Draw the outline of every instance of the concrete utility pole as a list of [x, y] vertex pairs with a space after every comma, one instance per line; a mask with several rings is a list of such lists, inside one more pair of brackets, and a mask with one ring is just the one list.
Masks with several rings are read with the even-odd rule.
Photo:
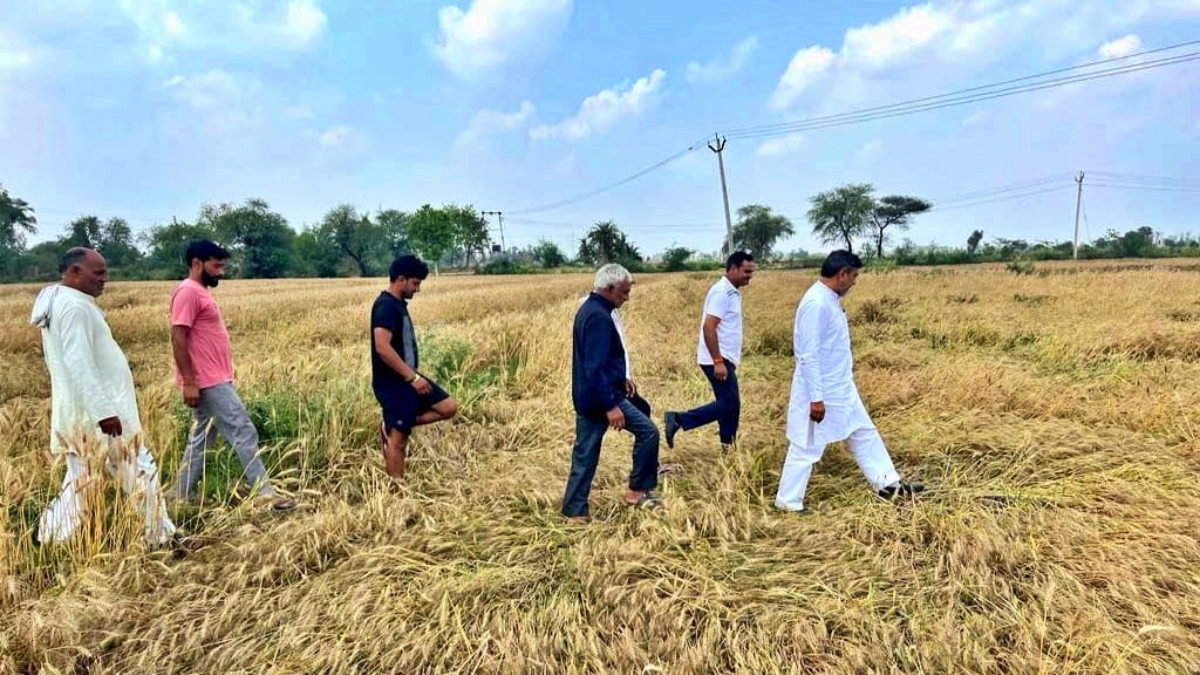
[[731, 218], [722, 153], [726, 145], [727, 139], [720, 138], [718, 134], [714, 134], [714, 142], [708, 143], [708, 148], [717, 155], [723, 200], [727, 232], [726, 243], [726, 255], [732, 254], [733, 250], [732, 237], [732, 229]]
[[1075, 218], [1074, 238], [1073, 259], [1078, 260], [1079, 238], [1079, 225], [1082, 194], [1082, 188], [1085, 174], [1081, 170], [1075, 180], [1078, 184], [1077, 193], [1077, 202]]
[[492, 215], [497, 215], [501, 238], [501, 242], [502, 254], [506, 255], [507, 251], [504, 234], [502, 212], [498, 211], [480, 211], [481, 215], [487, 216]]

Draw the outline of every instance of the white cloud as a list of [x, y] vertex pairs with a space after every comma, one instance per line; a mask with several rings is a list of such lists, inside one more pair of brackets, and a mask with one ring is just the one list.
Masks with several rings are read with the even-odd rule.
[[19, 70], [27, 68], [33, 64], [34, 60], [32, 53], [28, 50], [22, 49], [16, 49], [0, 48], [0, 71], [13, 70]]
[[555, 125], [541, 125], [532, 129], [528, 134], [535, 140], [545, 140], [558, 137], [571, 141], [583, 140], [593, 134], [605, 132], [622, 119], [639, 116], [653, 103], [666, 75], [662, 69], [657, 69], [647, 77], [640, 78], [631, 86], [627, 88], [620, 86], [604, 90], [585, 99], [577, 115]]
[[[931, 0], [899, 10], [877, 21], [847, 29], [837, 54], [820, 45], [797, 51], [770, 100], [770, 109], [786, 111], [794, 108], [810, 97], [819, 97], [817, 108], [830, 112], [911, 97], [913, 83], [920, 83], [920, 90], [932, 92], [970, 82], [989, 66], [997, 66], [1019, 56], [1023, 63], [1035, 58], [1049, 66], [1075, 62], [1096, 48], [1096, 34], [1126, 34], [1137, 22], [1166, 22], [1200, 15], [1200, 0], [1131, 0], [1122, 4], [1103, 0]], [[1105, 57], [1124, 55], [1141, 48], [1140, 39], [1131, 33], [1100, 48]], [[1025, 72], [1038, 70], [1031, 66]]]
[[869, 68], [880, 68], [889, 66], [928, 45], [938, 37], [949, 33], [962, 24], [952, 14], [954, 8], [940, 9], [930, 3], [921, 6], [906, 8], [885, 21], [848, 30], [845, 35], [842, 51], [842, 60]]
[[213, 69], [198, 75], [187, 76], [177, 75], [166, 81], [164, 85], [175, 99], [197, 109], [209, 110], [233, 106], [243, 101], [251, 94], [257, 92], [259, 87], [256, 81], [238, 77], [219, 69]]
[[804, 143], [804, 136], [798, 133], [794, 133], [779, 137], [770, 138], [763, 142], [756, 150], [756, 155], [760, 157], [777, 157], [792, 154], [798, 151]]
[[[243, 2], [232, 6], [233, 24], [239, 29], [233, 39], [252, 41], [249, 47], [301, 51], [312, 47], [322, 35], [327, 22], [326, 16], [315, 0], [288, 0], [286, 6], [274, 1]], [[236, 49], [242, 46], [225, 41], [224, 45]]]
[[291, 0], [287, 5], [285, 18], [282, 24], [276, 24], [273, 28], [285, 41], [301, 49], [306, 48], [315, 42], [320, 36], [324, 30], [327, 20], [326, 16], [313, 0]]
[[138, 44], [135, 50], [150, 66], [174, 63], [170, 50], [177, 48], [246, 54], [257, 53], [268, 55], [305, 50], [315, 45], [326, 28], [327, 19], [316, 0], [245, 0], [236, 3], [186, 4], [186, 11], [169, 9], [167, 0], [119, 0], [119, 10], [136, 26]]
[[471, 145], [488, 135], [495, 132], [513, 132], [523, 127], [534, 114], [535, 108], [531, 102], [527, 100], [521, 103], [517, 111], [510, 113], [491, 110], [481, 110], [474, 115], [464, 131], [460, 133], [455, 142], [455, 146], [462, 147]]
[[688, 82], [713, 81], [723, 79], [731, 76], [744, 68], [753, 53], [757, 49], [759, 42], [755, 36], [750, 36], [737, 43], [732, 49], [728, 56], [719, 57], [705, 64], [694, 62], [689, 63], [687, 67], [686, 78]]
[[17, 34], [0, 29], [0, 74], [25, 70], [31, 68], [37, 60], [34, 47]]
[[1106, 59], [1111, 59], [1123, 57], [1141, 51], [1142, 47], [1142, 43], [1139, 37], [1134, 34], [1128, 34], [1121, 38], [1106, 43], [1101, 46], [1098, 51], [1099, 55]]
[[186, 26], [178, 14], [174, 12], [168, 12], [162, 16], [163, 29], [166, 36], [175, 39], [183, 38], [187, 32]]
[[772, 97], [771, 107], [777, 110], [786, 108], [793, 104], [812, 83], [827, 71], [834, 61], [834, 55], [831, 50], [817, 45], [797, 51], [791, 60]]
[[316, 141], [317, 152], [313, 157], [320, 165], [330, 169], [349, 170], [360, 168], [370, 155], [370, 146], [367, 138], [358, 130], [348, 125], [340, 124], [318, 131], [309, 131], [307, 135]]
[[448, 68], [461, 78], [468, 79], [476, 77], [510, 63], [539, 56], [561, 32], [566, 24], [572, 9], [572, 0], [474, 0], [465, 12], [457, 6], [445, 6], [439, 12], [440, 34], [433, 48], [434, 55]]

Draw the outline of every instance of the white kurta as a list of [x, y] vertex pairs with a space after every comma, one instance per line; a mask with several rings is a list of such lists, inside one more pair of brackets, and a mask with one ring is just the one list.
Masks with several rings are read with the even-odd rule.
[[35, 302], [34, 315], [50, 306], [49, 327], [42, 330], [42, 341], [45, 360], [50, 374], [52, 394], [50, 447], [53, 454], [61, 452], [64, 440], [81, 435], [92, 436], [100, 434], [98, 422], [109, 417], [119, 417], [123, 428], [122, 440], [131, 441], [142, 432], [134, 387], [134, 380], [125, 355], [113, 338], [103, 314], [91, 296], [65, 286], [55, 285], [44, 289]]
[[[781, 473], [775, 504], [777, 508], [795, 511], [803, 511], [803, 500], [813, 466], [822, 456], [825, 446], [834, 442], [846, 440], [861, 470], [875, 491], [900, 481], [884, 443], [866, 410], [853, 380], [853, 366], [848, 321], [835, 292], [818, 280], [804, 295], [797, 309], [794, 326], [793, 344], [796, 363], [789, 406], [787, 432], [789, 447]], [[822, 422], [816, 423], [809, 419], [811, 402], [824, 403], [826, 413]]]
[[[147, 539], [154, 543], [162, 543], [175, 531], [159, 492], [155, 462], [143, 444], [133, 378], [126, 357], [114, 339], [103, 314], [91, 296], [66, 286], [55, 285], [42, 289], [34, 303], [31, 322], [41, 328], [44, 357], [50, 376], [52, 394], [50, 448], [53, 455], [66, 454], [67, 471], [61, 493], [42, 516], [39, 533], [39, 541], [63, 541], [78, 528], [82, 517], [83, 497], [79, 489], [87, 478], [87, 461], [79, 453], [98, 445], [106, 451], [106, 466], [120, 481], [125, 491], [141, 500]], [[100, 432], [99, 421], [116, 416], [123, 426], [120, 439], [111, 439]]]
[[[795, 315], [793, 338], [795, 364], [788, 415], [787, 435], [790, 442], [805, 446], [821, 446], [846, 439], [857, 429], [874, 427], [853, 382], [853, 365], [848, 320], [836, 293], [819, 281], [809, 288], [800, 302]], [[809, 419], [810, 402], [824, 402], [827, 414], [821, 423], [814, 423]]]

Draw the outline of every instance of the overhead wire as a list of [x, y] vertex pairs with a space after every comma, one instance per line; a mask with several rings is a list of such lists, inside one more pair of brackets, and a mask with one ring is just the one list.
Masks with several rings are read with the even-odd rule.
[[1061, 186], [1051, 187], [1027, 192], [969, 202], [970, 203], [958, 203], [945, 206], [939, 206], [935, 204], [929, 212], [933, 213], [985, 205], [995, 203], [1003, 202], [1072, 189], [1073, 185], [1063, 185]]
[[[971, 87], [941, 94], [928, 96], [894, 103], [810, 119], [805, 122], [830, 121], [847, 116], [886, 111], [915, 104], [935, 101], [939, 99], [949, 98], [1032, 80], [1039, 79], [1063, 73], [1090, 68], [1101, 65], [1129, 60], [1153, 54], [1176, 50], [1185, 47], [1200, 45], [1200, 40], [1192, 40], [1122, 56], [1109, 58], [1024, 76], [990, 84]], [[797, 122], [784, 122], [771, 124], [754, 126], [729, 130], [725, 135], [729, 137], [742, 133], [771, 130], [789, 127]]]
[[[1020, 94], [1200, 60], [1200, 51], [1132, 63], [1046, 80], [1050, 76], [1084, 70], [1199, 45], [1200, 40], [1192, 40], [1136, 53], [1043, 72], [970, 88], [832, 115], [791, 122], [736, 128], [721, 135], [726, 139], [755, 139], [813, 130], [833, 128], [950, 107], [958, 106]], [[624, 178], [571, 197], [539, 205], [508, 211], [509, 215], [535, 214], [578, 203], [625, 185], [676, 161], [707, 141], [706, 137]]]
[[589, 199], [631, 182], [668, 165], [696, 149], [699, 144], [706, 143], [707, 138], [692, 142], [685, 148], [629, 176], [576, 196], [541, 205], [508, 211], [504, 214], [513, 216], [534, 214], [563, 207]]
[[958, 106], [1079, 83], [1200, 60], [1200, 51], [1172, 57], [1123, 66], [1036, 83], [965, 96], [952, 97], [927, 103], [917, 103], [920, 99], [900, 104], [894, 104], [895, 109], [873, 112], [869, 109], [820, 118], [814, 118], [783, 124], [772, 130], [757, 131], [752, 129], [735, 131], [724, 134], [727, 138], [745, 140], [772, 137], [806, 131], [833, 128]]

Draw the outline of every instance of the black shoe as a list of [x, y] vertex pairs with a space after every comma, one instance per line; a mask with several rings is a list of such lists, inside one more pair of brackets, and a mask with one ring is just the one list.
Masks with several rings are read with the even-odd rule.
[[669, 411], [664, 414], [665, 437], [668, 448], [674, 449], [674, 437], [680, 427], [677, 418], [677, 413]]
[[901, 482], [896, 485], [890, 486], [878, 491], [877, 495], [882, 499], [889, 501], [893, 501], [898, 497], [911, 497], [925, 490], [925, 486], [920, 483], [909, 483]]

